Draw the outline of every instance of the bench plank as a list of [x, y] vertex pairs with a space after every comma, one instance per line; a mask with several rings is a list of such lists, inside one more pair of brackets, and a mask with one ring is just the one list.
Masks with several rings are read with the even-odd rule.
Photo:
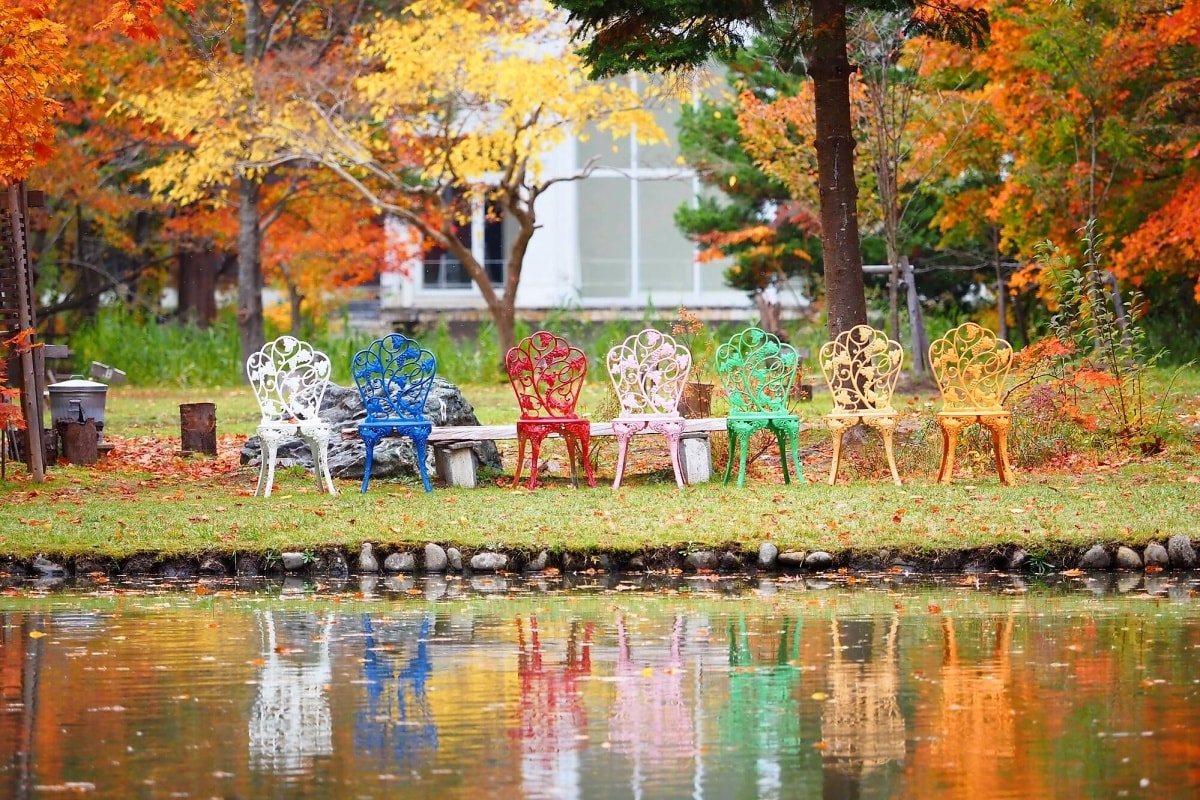
[[[476, 426], [435, 426], [429, 436], [428, 441], [434, 443], [517, 439], [516, 424], [510, 425]], [[722, 431], [726, 430], [726, 417], [686, 419], [684, 433]], [[593, 437], [614, 436], [612, 422], [596, 422], [591, 424], [590, 432]], [[342, 432], [345, 437], [357, 435], [357, 428], [345, 428]], [[654, 432], [647, 428], [637, 433], [641, 434]]]

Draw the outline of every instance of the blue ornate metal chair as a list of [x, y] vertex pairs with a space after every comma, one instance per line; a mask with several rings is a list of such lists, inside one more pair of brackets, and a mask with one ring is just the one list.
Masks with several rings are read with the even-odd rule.
[[372, 469], [374, 448], [385, 436], [407, 436], [413, 441], [418, 469], [426, 492], [432, 491], [426, 463], [428, 437], [432, 431], [432, 423], [424, 414], [425, 405], [432, 387], [437, 365], [434, 355], [414, 341], [400, 334], [391, 334], [375, 341], [355, 355], [352, 362], [352, 374], [366, 410], [366, 420], [357, 426], [366, 448], [366, 457], [361, 492], [367, 492]]
[[730, 407], [726, 425], [729, 437], [729, 455], [724, 481], [729, 482], [735, 451], [739, 454], [738, 487], [744, 485], [750, 438], [757, 430], [770, 430], [778, 442], [785, 484], [790, 482], [788, 459], [789, 453], [799, 482], [804, 482], [798, 451], [799, 417], [787, 411], [787, 404], [799, 367], [799, 358], [795, 348], [757, 327], [750, 327], [737, 334], [718, 348], [715, 358], [716, 367], [726, 393]]
[[305, 342], [285, 335], [265, 344], [261, 350], [250, 355], [246, 364], [247, 375], [260, 406], [261, 419], [256, 431], [262, 446], [260, 477], [254, 494], [269, 497], [272, 489], [277, 452], [280, 442], [289, 437], [300, 437], [308, 443], [312, 453], [318, 490], [327, 489], [330, 494], [337, 494], [330, 475], [328, 463], [328, 446], [333, 434], [333, 425], [319, 419], [321, 401], [328, 386], [331, 366], [328, 356]]

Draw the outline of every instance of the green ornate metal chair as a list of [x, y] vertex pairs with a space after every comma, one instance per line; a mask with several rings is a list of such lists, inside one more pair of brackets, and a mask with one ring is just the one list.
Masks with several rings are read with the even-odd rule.
[[729, 483], [735, 451], [739, 458], [738, 487], [744, 484], [750, 437], [758, 430], [770, 430], [778, 442], [785, 484], [790, 482], [788, 459], [790, 455], [798, 481], [804, 483], [804, 478], [798, 454], [799, 416], [788, 412], [787, 405], [799, 368], [799, 357], [795, 348], [757, 327], [751, 327], [740, 332], [718, 348], [715, 358], [716, 368], [731, 407], [726, 422], [729, 439], [729, 457], [724, 480]]
[[844, 435], [850, 429], [860, 424], [880, 431], [893, 481], [897, 486], [901, 485], [893, 453], [893, 435], [900, 415], [892, 406], [891, 400], [903, 361], [903, 351], [900, 344], [868, 325], [858, 325], [824, 344], [819, 352], [819, 361], [832, 396], [833, 409], [823, 418], [833, 438], [833, 454], [828, 484], [836, 483]]
[[1013, 354], [1011, 345], [991, 331], [971, 321], [959, 326], [931, 344], [929, 350], [929, 361], [943, 398], [943, 408], [936, 417], [943, 434], [943, 448], [938, 480], [942, 483], [951, 483], [959, 430], [978, 422], [991, 432], [995, 463], [1002, 484], [1011, 485], [1015, 482], [1007, 451], [1007, 436], [1011, 421], [1011, 412], [1002, 406], [1002, 397]]

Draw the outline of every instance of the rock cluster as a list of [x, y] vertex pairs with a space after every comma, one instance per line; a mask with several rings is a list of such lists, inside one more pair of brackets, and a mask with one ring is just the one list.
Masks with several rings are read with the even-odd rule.
[[499, 573], [555, 571], [569, 572], [767, 573], [816, 573], [836, 569], [864, 572], [901, 569], [906, 572], [955, 572], [979, 574], [991, 571], [1011, 573], [1062, 571], [1072, 569], [1091, 572], [1116, 571], [1126, 574], [1197, 569], [1200, 559], [1190, 537], [1180, 534], [1170, 537], [1165, 545], [1152, 541], [1139, 552], [1132, 547], [1096, 544], [1082, 553], [1064, 552], [1032, 555], [1024, 550], [899, 555], [888, 552], [835, 554], [824, 551], [784, 550], [766, 541], [753, 552], [695, 550], [686, 552], [668, 549], [635, 553], [517, 552], [486, 549], [465, 553], [457, 547], [429, 542], [416, 551], [363, 542], [357, 555], [334, 547], [317, 551], [246, 554], [209, 553], [193, 558], [162, 557], [147, 553], [132, 556], [121, 563], [87, 557], [76, 558], [73, 563], [39, 554], [33, 560], [0, 562], [0, 570], [8, 575], [53, 580], [92, 574], [155, 575], [172, 578], [231, 575], [324, 574], [333, 576], [386, 574]]
[[[425, 407], [425, 415], [438, 426], [480, 425], [473, 408], [456, 385], [436, 377]], [[417, 476], [416, 457], [411, 440], [406, 437], [387, 437], [375, 447], [371, 479], [381, 479]], [[352, 429], [367, 417], [357, 388], [331, 384], [322, 399], [321, 418], [334, 426], [335, 430]], [[365, 447], [357, 435], [335, 436], [329, 446], [330, 473], [336, 478], [362, 479], [365, 468]], [[296, 465], [312, 470], [313, 462], [308, 445], [299, 438], [282, 442], [277, 453], [277, 469]], [[498, 471], [503, 467], [494, 441], [486, 441], [473, 446], [479, 465]], [[247, 440], [241, 451], [241, 464], [258, 463], [261, 453], [261, 443], [256, 435]], [[433, 473], [433, 447], [427, 454], [429, 473]]]

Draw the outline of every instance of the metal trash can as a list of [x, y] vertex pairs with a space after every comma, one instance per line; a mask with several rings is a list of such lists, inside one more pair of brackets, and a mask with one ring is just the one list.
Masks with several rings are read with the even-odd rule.
[[105, 416], [105, 407], [108, 385], [85, 379], [79, 375], [73, 375], [70, 379], [49, 385], [47, 391], [49, 395], [52, 425], [64, 420], [78, 422], [93, 419], [96, 425], [98, 444], [102, 441]]

